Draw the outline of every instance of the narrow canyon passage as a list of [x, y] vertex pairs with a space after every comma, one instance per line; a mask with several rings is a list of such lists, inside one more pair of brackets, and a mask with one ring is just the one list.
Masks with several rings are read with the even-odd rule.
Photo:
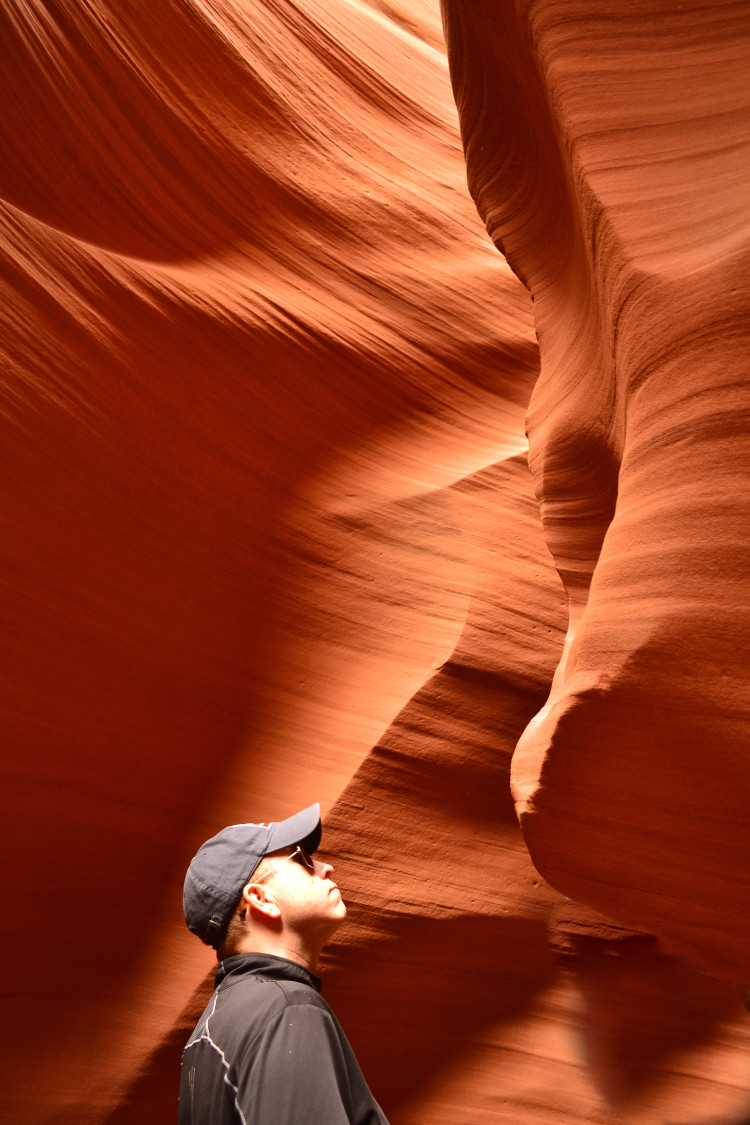
[[[750, 1035], [738, 987], [748, 985], [747, 682], [747, 413], [747, 13], [742, 3], [699, 3], [688, 11], [641, 0], [627, 9], [601, 0], [367, 0], [128, 0], [9, 0], [0, 12], [0, 270], [3, 373], [1, 521], [4, 843], [7, 909], [4, 967], [3, 1111], [10, 1125], [153, 1125], [175, 1119], [180, 1053], [209, 987], [213, 961], [187, 934], [179, 907], [184, 870], [197, 845], [224, 824], [289, 813], [320, 799], [328, 852], [351, 910], [324, 964], [324, 984], [391, 1124], [739, 1125], [750, 1117]], [[45, 938], [27, 967], [29, 936]]]

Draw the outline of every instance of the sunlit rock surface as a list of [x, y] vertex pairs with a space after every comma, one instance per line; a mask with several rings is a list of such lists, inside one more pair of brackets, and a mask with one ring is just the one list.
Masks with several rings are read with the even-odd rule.
[[[469, 44], [463, 84], [454, 60], [460, 106], [489, 72], [495, 97], [516, 74], [529, 96], [509, 101], [517, 127], [518, 204], [530, 216], [523, 251], [550, 269], [541, 285], [509, 242], [512, 269], [488, 240], [467, 188], [437, 4], [432, 0], [11, 1], [1, 9], [0, 236], [2, 239], [4, 959], [3, 1117], [15, 1125], [153, 1125], [175, 1119], [179, 1051], [203, 1000], [212, 958], [184, 929], [179, 908], [183, 871], [196, 846], [221, 825], [253, 816], [280, 817], [319, 798], [327, 811], [325, 843], [351, 902], [351, 918], [327, 956], [326, 989], [393, 1124], [740, 1121], [748, 1113], [748, 1042], [739, 998], [713, 979], [667, 957], [653, 933], [687, 921], [664, 892], [657, 871], [674, 871], [659, 833], [717, 839], [705, 863], [715, 864], [721, 897], [743, 826], [730, 833], [714, 815], [742, 800], [740, 762], [733, 791], [726, 795], [728, 740], [701, 743], [715, 763], [670, 776], [643, 762], [667, 751], [682, 684], [695, 698], [695, 738], [707, 711], [717, 619], [705, 609], [740, 579], [739, 433], [724, 433], [731, 457], [715, 453], [702, 324], [713, 323], [718, 381], [730, 378], [729, 251], [738, 239], [720, 157], [700, 220], [685, 207], [696, 255], [694, 296], [677, 285], [677, 267], [655, 271], [662, 304], [636, 286], [617, 344], [667, 386], [702, 403], [695, 432], [674, 439], [695, 472], [712, 457], [711, 506], [690, 535], [706, 546], [698, 569], [694, 552], [675, 568], [669, 596], [692, 576], [697, 630], [656, 661], [664, 724], [652, 746], [622, 729], [646, 809], [617, 777], [617, 794], [591, 805], [594, 738], [580, 746], [586, 769], [548, 784], [549, 806], [525, 821], [536, 864], [558, 887], [607, 911], [608, 919], [569, 903], [538, 876], [516, 823], [509, 787], [511, 753], [527, 722], [544, 706], [568, 619], [526, 468], [525, 413], [540, 364], [544, 375], [531, 410], [535, 471], [554, 478], [555, 494], [538, 485], [546, 520], [544, 532], [568, 586], [584, 589], [615, 501], [615, 478], [627, 435], [612, 440], [599, 400], [617, 395], [600, 323], [619, 308], [630, 258], [607, 258], [607, 275], [581, 266], [594, 252], [569, 180], [579, 166], [562, 149], [550, 164], [545, 82], [558, 71], [589, 124], [569, 134], [571, 148], [608, 131], [605, 71], [620, 66], [605, 20], [592, 16], [586, 63], [551, 53], [542, 79], [526, 15], [496, 36], [499, 7], [476, 0], [447, 11], [455, 57], [458, 17]], [[645, 377], [631, 502], [641, 556], [632, 556], [633, 581], [648, 582], [651, 534], [640, 521], [638, 496], [657, 522], [661, 551], [684, 540], [673, 508], [668, 521], [648, 498], [663, 486], [651, 461], [664, 447], [668, 394], [654, 406]], [[661, 630], [659, 585], [637, 604], [603, 609], [591, 643], [630, 653], [619, 612], [632, 630]], [[666, 252], [659, 217], [668, 204], [639, 211], [637, 175], [623, 224], [637, 227], [639, 254]], [[670, 55], [670, 40], [643, 73], [673, 68], [687, 91], [678, 96], [686, 151], [697, 127], [687, 111], [691, 55]], [[729, 24], [694, 38], [696, 59], [725, 53], [729, 90], [739, 41]], [[589, 890], [596, 863], [625, 848], [621, 882], [601, 900]], [[724, 934], [738, 944], [739, 914], [706, 921], [713, 950]], [[542, 735], [523, 756], [517, 787], [531, 792]], [[648, 877], [657, 913], [644, 911], [632, 885], [631, 867]], [[610, 98], [617, 130], [638, 132], [626, 101]], [[724, 669], [726, 697], [738, 708], [734, 642]], [[685, 822], [686, 777], [704, 799], [699, 818]], [[666, 326], [703, 359], [671, 354]], [[671, 105], [646, 91], [642, 103], [658, 119]], [[579, 27], [553, 34], [554, 44], [578, 43]], [[579, 411], [597, 456], [581, 452]], [[663, 485], [686, 482], [669, 457]], [[708, 555], [724, 546], [710, 584]]]
[[553, 884], [573, 897], [652, 931], [712, 970], [740, 982], [750, 976], [750, 860], [748, 743], [750, 386], [747, 379], [750, 128], [750, 15], [745, 3], [699, 3], [688, 8], [646, 0], [626, 6], [589, 0], [467, 4], [445, 0], [447, 38], [472, 191], [491, 235], [532, 292], [542, 365], [529, 413], [530, 460], [547, 539], [570, 599], [570, 630], [549, 703], [528, 728], [514, 760], [513, 785], [524, 833], [536, 865]]

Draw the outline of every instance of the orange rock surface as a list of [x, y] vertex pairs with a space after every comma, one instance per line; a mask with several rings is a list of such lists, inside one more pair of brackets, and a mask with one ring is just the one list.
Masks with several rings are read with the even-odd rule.
[[[324, 843], [351, 904], [350, 920], [326, 956], [325, 988], [393, 1125], [632, 1121], [662, 1125], [739, 1122], [750, 1110], [746, 1016], [733, 989], [673, 956], [687, 951], [717, 975], [744, 982], [745, 772], [741, 759], [742, 403], [734, 303], [741, 299], [740, 51], [742, 7], [718, 4], [679, 15], [635, 5], [617, 26], [605, 5], [445, 3], [452, 73], [474, 197], [510, 266], [488, 240], [470, 197], [436, 0], [89, 0], [9, 0], [0, 13], [4, 81], [0, 93], [0, 269], [3, 366], [2, 516], [5, 931], [2, 1110], [11, 1125], [153, 1125], [175, 1119], [180, 1048], [208, 987], [212, 957], [183, 928], [181, 878], [195, 847], [224, 823], [283, 816], [318, 798], [326, 810]], [[544, 708], [569, 621], [545, 537], [573, 602], [569, 645]], [[544, 523], [526, 466], [525, 415], [533, 386], [531, 460]], [[513, 778], [531, 861], [510, 798], [511, 755], [526, 727]]]
[[750, 223], [747, 184], [750, 167], [750, 20], [745, 3], [697, 4], [688, 9], [646, 0], [627, 6], [584, 0], [562, 7], [550, 0], [519, 4], [479, 2], [468, 7], [446, 0], [447, 37], [473, 195], [492, 235], [532, 293], [542, 366], [529, 413], [530, 462], [550, 548], [568, 593], [571, 625], [549, 702], [527, 729], [514, 760], [513, 785], [525, 837], [536, 865], [554, 885], [583, 901], [651, 930], [716, 972], [742, 982], [750, 971], [750, 771], [747, 767], [750, 539], [748, 535], [749, 387], [747, 376]]

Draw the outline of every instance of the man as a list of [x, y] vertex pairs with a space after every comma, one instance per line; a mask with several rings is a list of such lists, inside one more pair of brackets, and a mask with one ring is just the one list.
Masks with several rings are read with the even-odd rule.
[[320, 993], [321, 981], [315, 972], [322, 947], [344, 919], [347, 911], [336, 884], [331, 880], [332, 866], [312, 858], [322, 836], [319, 805], [314, 805], [279, 823], [230, 825], [204, 844], [190, 864], [184, 884], [184, 910], [188, 928], [216, 950], [219, 961], [214, 993], [183, 1053], [179, 1125], [385, 1125], [387, 1121], [368, 1088], [344, 1032]]

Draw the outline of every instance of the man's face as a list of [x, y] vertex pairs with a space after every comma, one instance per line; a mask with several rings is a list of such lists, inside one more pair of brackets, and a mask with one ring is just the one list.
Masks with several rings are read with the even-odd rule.
[[280, 908], [284, 925], [288, 928], [304, 935], [323, 933], [327, 936], [334, 931], [346, 916], [346, 908], [336, 883], [331, 879], [332, 865], [315, 858], [312, 859], [314, 871], [309, 870], [300, 857], [290, 858], [296, 849], [292, 847], [282, 849], [267, 856], [259, 874], [260, 883], [274, 899]]

